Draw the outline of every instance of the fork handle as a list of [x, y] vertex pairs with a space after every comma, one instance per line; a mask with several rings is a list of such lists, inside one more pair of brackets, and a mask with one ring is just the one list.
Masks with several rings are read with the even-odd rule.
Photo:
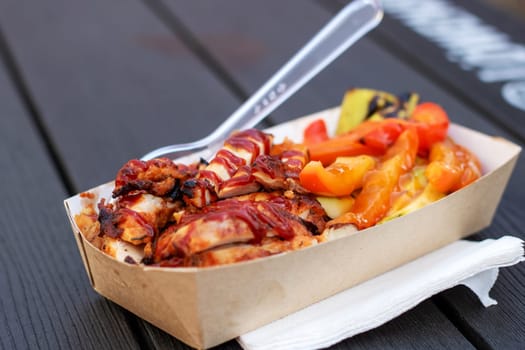
[[382, 20], [383, 12], [379, 0], [356, 0], [347, 5], [330, 21], [299, 51], [260, 88], [211, 134], [206, 138], [210, 145], [221, 142], [229, 136], [232, 131], [245, 129], [253, 127], [267, 116], [359, 39], [376, 26]]
[[218, 150], [222, 145], [223, 141], [235, 130], [251, 128], [261, 121], [354, 43], [372, 29], [381, 21], [383, 14], [382, 8], [379, 0], [355, 0], [347, 5], [332, 19], [301, 49], [257, 91], [247, 100], [211, 134], [200, 140], [188, 144], [167, 146], [149, 153], [141, 159], [149, 159], [175, 152], [180, 155], [180, 151], [206, 149], [211, 152]]

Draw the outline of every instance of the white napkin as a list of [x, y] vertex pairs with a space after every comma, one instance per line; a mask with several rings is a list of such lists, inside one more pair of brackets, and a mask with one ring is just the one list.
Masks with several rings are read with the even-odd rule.
[[398, 268], [308, 307], [295, 313], [239, 337], [238, 341], [244, 349], [258, 350], [269, 349], [313, 349], [327, 347], [344, 339], [377, 327], [398, 316], [431, 296], [461, 283], [471, 289], [479, 298], [485, 307], [498, 303], [487, 295], [497, 279], [498, 268], [513, 265], [524, 260], [523, 240], [509, 236], [505, 236], [496, 240], [488, 239], [480, 242], [458, 241]]

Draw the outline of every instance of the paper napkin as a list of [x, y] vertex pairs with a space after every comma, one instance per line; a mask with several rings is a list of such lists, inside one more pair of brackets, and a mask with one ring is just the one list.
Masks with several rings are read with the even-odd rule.
[[252, 350], [305, 349], [313, 349], [327, 347], [344, 339], [377, 327], [400, 315], [435, 294], [460, 284], [467, 286], [478, 296], [482, 304], [487, 307], [498, 303], [487, 294], [497, 280], [498, 268], [513, 265], [524, 260], [523, 240], [509, 236], [505, 236], [496, 240], [488, 239], [480, 242], [458, 241], [400, 267], [308, 307], [295, 313], [239, 337], [238, 341], [243, 348]]

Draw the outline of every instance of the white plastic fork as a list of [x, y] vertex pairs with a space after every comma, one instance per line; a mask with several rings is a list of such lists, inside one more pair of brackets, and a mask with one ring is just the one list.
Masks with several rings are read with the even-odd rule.
[[359, 39], [378, 25], [383, 16], [383, 10], [379, 0], [355, 0], [347, 5], [331, 20], [300, 50], [258, 90], [215, 130], [207, 136], [194, 142], [181, 144], [176, 144], [159, 148], [143, 156], [141, 160], [147, 160], [163, 156], [168, 156], [174, 159], [199, 151], [203, 158], [208, 159], [221, 147], [224, 140], [235, 130], [241, 130], [251, 128], [261, 121]]

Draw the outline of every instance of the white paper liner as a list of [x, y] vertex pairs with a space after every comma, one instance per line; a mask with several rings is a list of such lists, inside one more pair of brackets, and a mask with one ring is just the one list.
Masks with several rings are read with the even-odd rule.
[[458, 241], [375, 278], [308, 307], [302, 310], [239, 337], [238, 341], [244, 349], [256, 350], [301, 349], [314, 349], [327, 347], [342, 340], [377, 327], [398, 316], [428, 298], [442, 291], [460, 284], [467, 286], [477, 295], [483, 305], [487, 307], [497, 302], [487, 295], [497, 279], [498, 268], [513, 265], [524, 260], [523, 240], [515, 237], [505, 236], [496, 240], [488, 239], [481, 242]]

